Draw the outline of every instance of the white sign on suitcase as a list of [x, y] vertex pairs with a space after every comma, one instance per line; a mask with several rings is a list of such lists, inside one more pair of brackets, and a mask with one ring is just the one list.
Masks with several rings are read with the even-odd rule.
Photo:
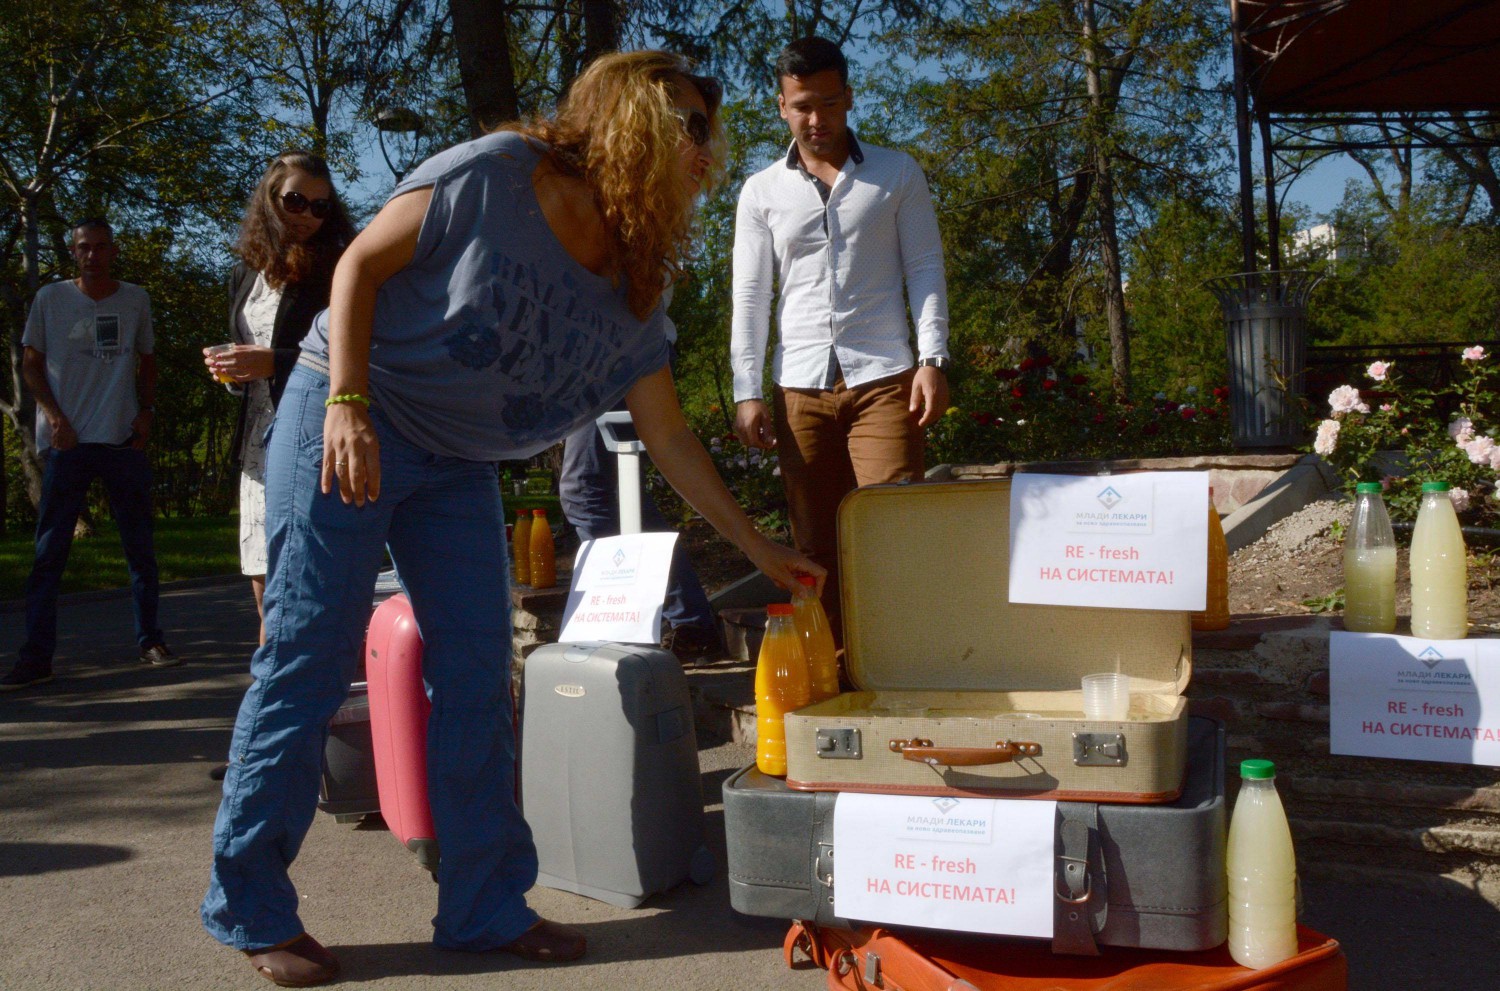
[[567, 643], [598, 641], [656, 645], [660, 639], [660, 625], [673, 548], [678, 535], [673, 531], [630, 534], [582, 542], [575, 558], [572, 580], [559, 641]]
[[1197, 611], [1205, 608], [1207, 571], [1208, 493], [1207, 472], [1143, 472], [1108, 476], [1070, 476], [1022, 473], [1014, 476], [1011, 493], [1009, 593], [1013, 603], [1161, 610]]
[[1025, 801], [937, 797], [889, 796], [847, 792], [840, 794], [834, 811], [835, 913], [841, 918], [960, 931], [1049, 938], [1053, 935], [1053, 885], [1056, 803], [1047, 800]]

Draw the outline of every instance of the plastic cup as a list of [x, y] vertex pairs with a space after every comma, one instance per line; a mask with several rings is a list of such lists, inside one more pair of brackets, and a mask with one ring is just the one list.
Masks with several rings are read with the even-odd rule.
[[[210, 356], [231, 352], [236, 346], [232, 343], [220, 343], [209, 347], [207, 351]], [[215, 379], [220, 382], [227, 385], [232, 383], [233, 379], [224, 376], [214, 375]]]
[[1119, 721], [1127, 718], [1130, 705], [1129, 675], [1114, 672], [1083, 675], [1082, 680], [1082, 706], [1085, 719]]

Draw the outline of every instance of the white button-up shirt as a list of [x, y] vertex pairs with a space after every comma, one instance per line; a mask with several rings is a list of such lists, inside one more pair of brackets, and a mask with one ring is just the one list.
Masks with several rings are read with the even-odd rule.
[[747, 180], [739, 199], [734, 242], [731, 353], [735, 402], [762, 397], [762, 368], [768, 340], [773, 280], [779, 280], [778, 339], [771, 368], [774, 382], [788, 388], [823, 388], [832, 350], [847, 386], [851, 388], [899, 373], [914, 365], [903, 295], [904, 282], [921, 357], [947, 357], [948, 318], [945, 277], [939, 230], [926, 181], [917, 163], [904, 152], [866, 145], [852, 153], [837, 176], [825, 203], [798, 164], [795, 142], [786, 156]]

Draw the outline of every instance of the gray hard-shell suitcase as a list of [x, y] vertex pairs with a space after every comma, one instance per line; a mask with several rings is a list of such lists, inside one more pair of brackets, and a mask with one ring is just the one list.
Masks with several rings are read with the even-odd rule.
[[[1219, 945], [1227, 936], [1225, 857], [1225, 745], [1223, 725], [1209, 718], [1188, 718], [1187, 770], [1181, 795], [1171, 803], [1156, 805], [1058, 802], [1053, 950], [1060, 953], [1091, 954], [1101, 945], [1198, 952]], [[838, 793], [794, 791], [778, 778], [762, 775], [753, 765], [730, 778], [723, 787], [731, 906], [741, 913], [847, 927], [858, 923], [833, 916], [837, 865], [833, 843], [833, 815]]]
[[704, 844], [703, 800], [692, 708], [686, 679], [675, 655], [653, 648], [612, 642], [543, 645], [526, 659], [523, 674], [521, 785], [523, 812], [532, 829], [539, 860], [538, 883], [628, 908], [689, 878], [701, 884], [713, 878], [715, 861]]

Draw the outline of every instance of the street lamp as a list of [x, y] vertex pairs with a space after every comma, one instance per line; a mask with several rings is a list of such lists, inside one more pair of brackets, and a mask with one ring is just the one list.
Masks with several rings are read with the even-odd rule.
[[375, 112], [372, 122], [376, 129], [379, 148], [385, 162], [399, 184], [408, 170], [404, 167], [399, 167], [393, 162], [386, 148], [385, 134], [415, 134], [411, 163], [416, 159], [416, 151], [425, 129], [425, 120], [421, 114], [409, 108], [403, 107], [383, 107]]

